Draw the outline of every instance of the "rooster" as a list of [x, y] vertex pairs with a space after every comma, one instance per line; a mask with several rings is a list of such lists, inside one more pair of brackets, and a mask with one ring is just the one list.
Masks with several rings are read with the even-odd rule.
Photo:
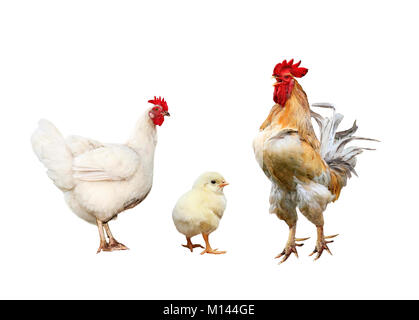
[[[125, 144], [104, 144], [94, 140], [77, 136], [70, 136], [65, 139], [51, 122], [44, 120], [39, 120], [39, 126], [33, 134], [31, 140], [34, 152], [47, 169], [47, 174], [64, 194], [65, 201], [77, 216], [92, 224], [97, 224], [100, 238], [100, 243], [97, 253], [104, 251], [124, 250], [129, 249], [114, 238], [108, 225], [109, 221], [117, 217], [121, 212], [134, 207], [143, 201], [151, 190], [153, 178], [154, 153], [157, 141], [157, 132], [156, 127], [163, 124], [165, 116], [170, 116], [167, 103], [164, 99], [154, 97], [154, 99], [147, 101], [153, 105], [139, 119], [131, 136]], [[105, 237], [105, 231], [109, 239], [108, 243]]]
[[[356, 121], [349, 130], [337, 132], [337, 128], [343, 118], [341, 114], [335, 113], [334, 107], [329, 104], [318, 104], [313, 106], [329, 108], [333, 109], [333, 116], [329, 118], [324, 118], [310, 109], [306, 94], [296, 79], [305, 76], [309, 69], [300, 67], [301, 61], [294, 64], [294, 60], [284, 61], [275, 66], [273, 73], [275, 79], [273, 99], [275, 103], [266, 119], [262, 124], [259, 132], [253, 142], [253, 146], [256, 159], [265, 174], [272, 182], [270, 197], [270, 213], [276, 214], [280, 219], [285, 221], [289, 228], [289, 236], [285, 248], [276, 258], [282, 258], [280, 264], [286, 261], [293, 252], [298, 257], [296, 246], [303, 246], [301, 242], [309, 238], [296, 238], [297, 207], [304, 216], [317, 227], [317, 239], [315, 247], [310, 256], [316, 254], [315, 260], [319, 259], [324, 250], [332, 254], [327, 244], [334, 241], [330, 239], [338, 235], [325, 236], [323, 231], [324, 221], [323, 213], [329, 203], [338, 199], [342, 189], [346, 184], [352, 173], [356, 175], [355, 169], [356, 157], [364, 150], [374, 150], [369, 148], [351, 147], [346, 147], [347, 143], [356, 139], [369, 140], [377, 140], [352, 136], [357, 130]], [[315, 119], [320, 129], [320, 142], [317, 138], [312, 125], [311, 116]]]

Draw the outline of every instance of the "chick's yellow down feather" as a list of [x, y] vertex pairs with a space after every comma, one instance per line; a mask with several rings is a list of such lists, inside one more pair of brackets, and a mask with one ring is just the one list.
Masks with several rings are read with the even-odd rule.
[[194, 247], [200, 247], [200, 245], [193, 245], [190, 240], [194, 235], [202, 234], [206, 243], [206, 249], [201, 253], [225, 253], [221, 251], [213, 250], [209, 244], [208, 235], [216, 230], [223, 215], [226, 207], [226, 198], [222, 189], [228, 184], [220, 173], [212, 172], [206, 172], [199, 177], [195, 182], [191, 190], [180, 197], [173, 210], [172, 217], [177, 230], [185, 236], [187, 240], [187, 244], [183, 246], [189, 248], [192, 252]]

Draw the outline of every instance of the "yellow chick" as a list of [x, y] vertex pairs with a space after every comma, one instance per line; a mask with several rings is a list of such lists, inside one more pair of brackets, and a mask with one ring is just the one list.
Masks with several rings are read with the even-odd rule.
[[216, 230], [223, 215], [226, 205], [226, 198], [223, 192], [223, 188], [228, 185], [223, 176], [216, 172], [205, 172], [195, 182], [191, 190], [180, 197], [173, 210], [172, 216], [175, 225], [178, 231], [186, 236], [187, 244], [182, 246], [189, 248], [191, 252], [197, 247], [203, 248], [201, 245], [192, 243], [190, 238], [201, 233], [205, 241], [206, 248], [200, 253], [223, 254], [227, 251], [217, 251], [217, 249], [212, 249], [209, 242], [209, 234]]

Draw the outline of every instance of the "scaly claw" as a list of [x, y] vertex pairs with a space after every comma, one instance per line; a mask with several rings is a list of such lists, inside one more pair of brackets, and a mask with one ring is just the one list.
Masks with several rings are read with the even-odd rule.
[[328, 243], [332, 243], [334, 242], [333, 240], [329, 241], [324, 240], [326, 239], [330, 239], [335, 237], [339, 235], [337, 234], [329, 236], [323, 236], [317, 241], [316, 246], [312, 253], [308, 256], [311, 256], [317, 253], [317, 255], [314, 260], [314, 261], [318, 260], [321, 256], [324, 250], [325, 250], [331, 255], [333, 255], [327, 245]]
[[112, 251], [107, 242], [101, 242], [99, 247], [97, 251], [97, 254], [101, 252], [102, 251], [108, 251], [106, 252]]
[[295, 238], [294, 241], [293, 241], [289, 242], [281, 253], [275, 257], [275, 259], [283, 257], [283, 259], [277, 264], [281, 264], [285, 262], [293, 252], [297, 258], [299, 258], [296, 246], [300, 247], [304, 245], [305, 244], [296, 243], [295, 241], [304, 241], [309, 239], [309, 237], [307, 238]]
[[129, 250], [129, 248], [124, 245], [125, 244], [120, 243], [114, 239], [110, 239], [109, 245], [110, 251], [121, 250]]

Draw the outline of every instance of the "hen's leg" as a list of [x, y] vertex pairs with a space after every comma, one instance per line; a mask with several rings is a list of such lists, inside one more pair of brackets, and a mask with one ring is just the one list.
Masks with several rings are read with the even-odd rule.
[[206, 248], [201, 253], [201, 255], [205, 253], [214, 254], [224, 254], [227, 252], [225, 251], [216, 251], [219, 249], [212, 249], [209, 242], [209, 234], [207, 233], [202, 233], [202, 235], [204, 239], [206, 244]]
[[191, 242], [191, 238], [190, 237], [186, 237], [187, 241], [187, 244], [186, 245], [182, 245], [183, 247], [188, 248], [189, 248], [192, 253], [193, 251], [193, 249], [198, 247], [203, 248], [205, 248], [202, 245], [198, 244], [194, 244]]
[[97, 224], [100, 238], [100, 245], [97, 251], [97, 253], [100, 253], [102, 251], [110, 251], [110, 248], [106, 240], [103, 228], [103, 224], [100, 220], [96, 219]]
[[317, 227], [317, 240], [315, 248], [311, 254], [308, 256], [311, 256], [317, 253], [317, 255], [314, 260], [314, 261], [318, 260], [321, 256], [324, 250], [326, 250], [331, 256], [332, 254], [330, 250], [327, 245], [328, 243], [332, 243], [333, 241], [334, 240], [327, 241], [326, 239], [334, 238], [335, 237], [339, 235], [337, 234], [329, 236], [324, 236], [323, 227], [323, 225], [319, 226], [315, 226]]
[[283, 257], [283, 259], [278, 263], [280, 264], [286, 261], [293, 252], [296, 256], [298, 259], [298, 253], [296, 247], [297, 246], [303, 246], [303, 244], [297, 243], [295, 242], [298, 241], [304, 241], [310, 238], [295, 238], [296, 230], [296, 221], [295, 224], [290, 226], [289, 227], [289, 236], [285, 247], [283, 251], [278, 255], [274, 259]]
[[113, 236], [108, 225], [108, 223], [104, 223], [104, 228], [109, 239], [109, 247], [111, 251], [114, 250], [128, 250], [128, 247], [118, 242]]

